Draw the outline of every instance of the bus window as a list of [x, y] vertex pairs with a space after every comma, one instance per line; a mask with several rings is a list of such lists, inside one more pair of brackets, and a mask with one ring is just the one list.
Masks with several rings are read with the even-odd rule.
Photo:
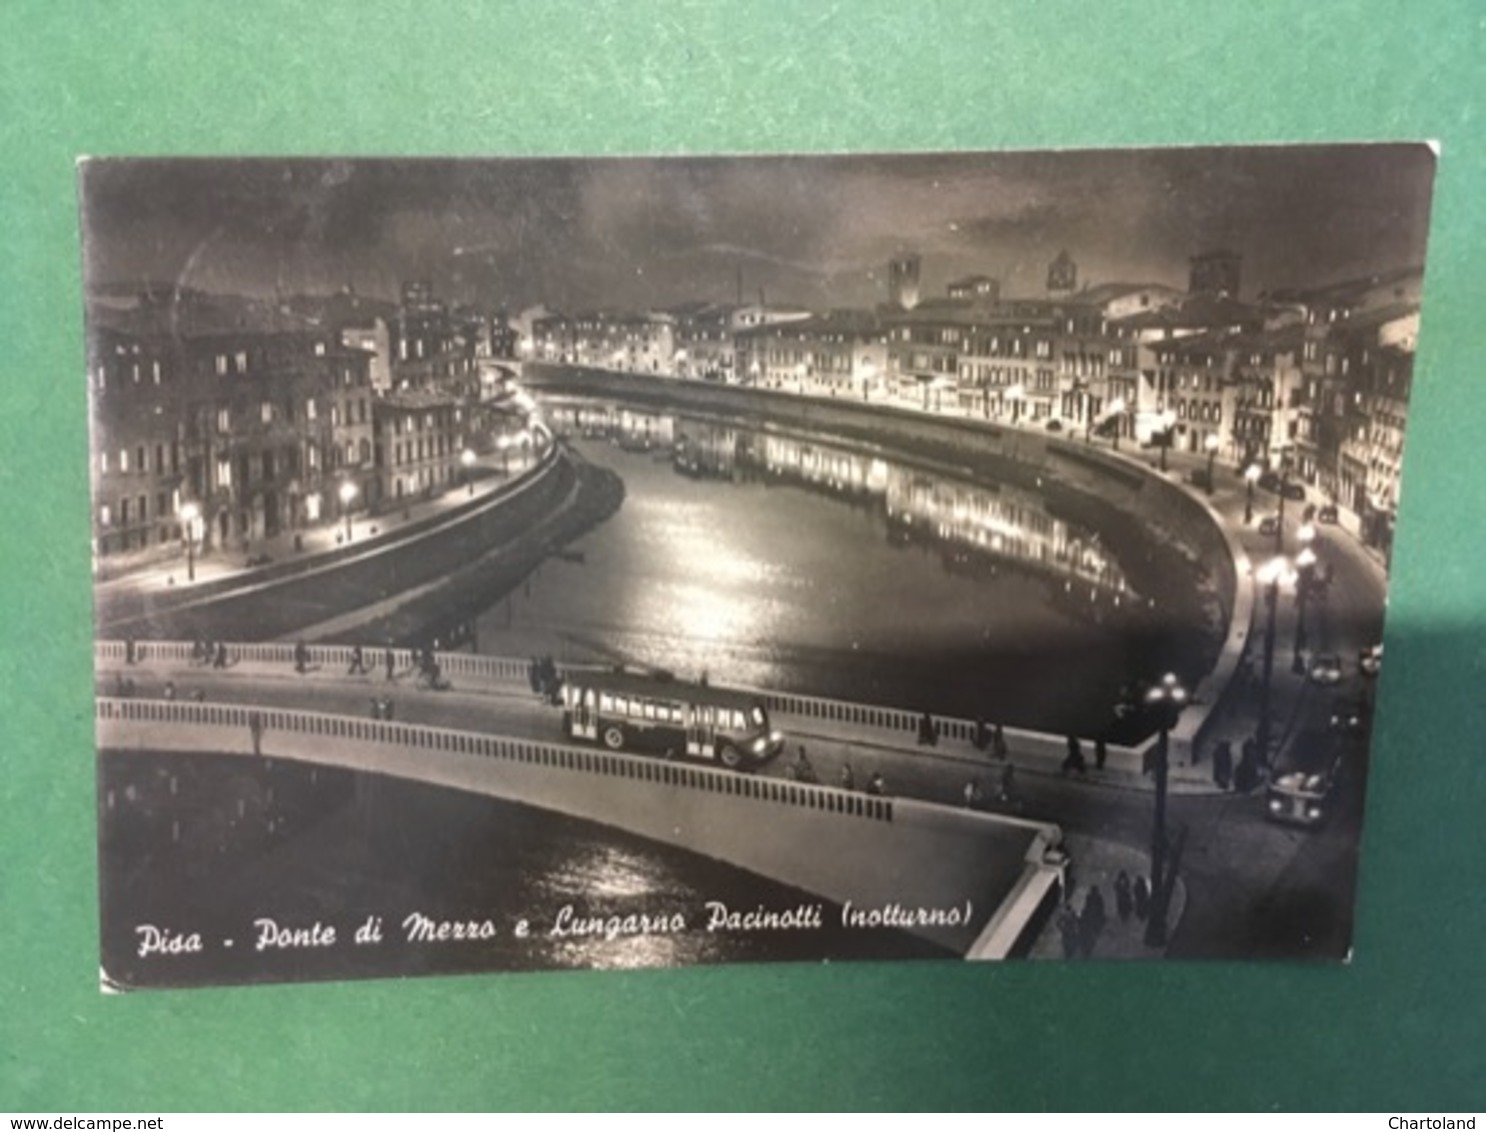
[[765, 720], [763, 710], [756, 705], [751, 708], [751, 714], [753, 725], [757, 727], [761, 727], [765, 725]]
[[615, 710], [615, 697], [607, 693], [601, 692], [599, 698], [599, 706], [601, 711], [606, 712], [611, 712]]
[[592, 710], [595, 706], [595, 692], [591, 689], [586, 689], [583, 694], [583, 698], [584, 706]]

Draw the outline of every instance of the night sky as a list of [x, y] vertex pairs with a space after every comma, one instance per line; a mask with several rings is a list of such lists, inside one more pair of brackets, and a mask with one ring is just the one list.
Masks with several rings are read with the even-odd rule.
[[248, 294], [333, 290], [349, 283], [363, 294], [394, 298], [403, 279], [428, 278], [445, 297], [516, 308], [541, 301], [557, 309], [666, 305], [694, 299], [732, 301], [741, 267], [745, 298], [821, 308], [868, 305], [886, 299], [884, 264], [894, 254], [912, 250], [923, 256], [924, 294], [942, 293], [945, 282], [973, 272], [997, 276], [1007, 295], [1041, 295], [1047, 262], [1065, 247], [1079, 264], [1080, 282], [1151, 281], [1185, 287], [1188, 256], [1222, 246], [1243, 254], [1243, 296], [1269, 288], [1314, 285], [1423, 262], [1434, 154], [1423, 145], [815, 157], [456, 161], [117, 159], [85, 163], [81, 173], [86, 261], [90, 286], [148, 279]]

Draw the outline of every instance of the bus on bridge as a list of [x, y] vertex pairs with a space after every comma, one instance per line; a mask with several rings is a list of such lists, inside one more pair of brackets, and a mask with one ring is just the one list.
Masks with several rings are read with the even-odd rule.
[[771, 728], [768, 710], [758, 694], [681, 681], [665, 674], [582, 670], [566, 672], [562, 692], [564, 733], [571, 738], [596, 742], [610, 749], [648, 752], [671, 758], [686, 757], [717, 762], [732, 770], [755, 768], [778, 756], [784, 745], [783, 734]]

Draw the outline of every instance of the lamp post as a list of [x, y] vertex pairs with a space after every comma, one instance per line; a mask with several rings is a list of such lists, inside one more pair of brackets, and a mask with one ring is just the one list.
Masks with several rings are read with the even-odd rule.
[[1107, 408], [1108, 417], [1114, 422], [1113, 439], [1113, 450], [1118, 452], [1122, 426], [1123, 416], [1126, 410], [1126, 404], [1123, 398], [1116, 398]]
[[1214, 491], [1214, 482], [1215, 460], [1220, 444], [1220, 439], [1216, 433], [1209, 433], [1205, 439], [1204, 446], [1208, 455], [1206, 478], [1206, 493], [1211, 496]]
[[1305, 669], [1303, 653], [1307, 645], [1306, 620], [1306, 607], [1313, 580], [1313, 572], [1317, 557], [1309, 542], [1315, 535], [1312, 527], [1309, 539], [1305, 534], [1306, 528], [1302, 528], [1302, 540], [1304, 544], [1296, 559], [1297, 572], [1296, 583], [1296, 599], [1297, 619], [1292, 666], [1292, 673], [1303, 676]]
[[1176, 421], [1175, 414], [1168, 410], [1161, 415], [1161, 430], [1159, 468], [1162, 473], [1167, 472], [1167, 454], [1173, 439], [1173, 432]]
[[1166, 876], [1166, 810], [1169, 763], [1169, 733], [1188, 701], [1188, 693], [1174, 674], [1168, 673], [1145, 694], [1145, 703], [1157, 716], [1159, 735], [1154, 768], [1155, 776], [1155, 807], [1152, 838], [1151, 867], [1152, 901], [1145, 937], [1147, 946], [1162, 947], [1166, 944], [1166, 920], [1172, 879]]
[[351, 504], [358, 493], [356, 485], [348, 480], [340, 484], [339, 493], [345, 520], [345, 539], [349, 543], [352, 538]]
[[1278, 598], [1281, 582], [1293, 577], [1290, 561], [1282, 556], [1276, 556], [1258, 570], [1256, 578], [1265, 588], [1266, 616], [1266, 628], [1263, 661], [1260, 714], [1257, 738], [1258, 755], [1265, 766], [1269, 765], [1271, 730], [1270, 707]]
[[1262, 474], [1260, 466], [1256, 463], [1252, 463], [1244, 470], [1244, 478], [1246, 482], [1245, 525], [1251, 524], [1253, 519], [1254, 486]]
[[186, 502], [180, 506], [178, 513], [182, 524], [184, 539], [186, 546], [188, 569], [188, 582], [194, 582], [194, 545], [196, 537], [196, 527], [200, 517], [200, 507], [194, 502]]
[[475, 453], [469, 448], [465, 448], [462, 452], [460, 457], [463, 473], [467, 487], [467, 494], [472, 497], [474, 485], [471, 475], [471, 471], [475, 460]]
[[1278, 492], [1279, 498], [1275, 531], [1275, 550], [1277, 554], [1282, 554], [1284, 549], [1284, 516], [1286, 499], [1288, 462], [1282, 457], [1279, 463], [1278, 470], [1279, 477], [1278, 486]]

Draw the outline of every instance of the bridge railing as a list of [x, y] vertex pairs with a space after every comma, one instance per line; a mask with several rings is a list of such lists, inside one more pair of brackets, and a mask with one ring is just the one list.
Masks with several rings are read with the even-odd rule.
[[165, 700], [98, 697], [94, 714], [100, 723], [123, 722], [159, 727], [201, 726], [240, 730], [244, 735], [288, 733], [314, 739], [383, 744], [443, 754], [462, 755], [645, 782], [708, 793], [730, 795], [768, 804], [793, 806], [853, 818], [891, 823], [894, 819], [894, 799], [851, 792], [827, 786], [760, 777], [710, 767], [681, 764], [655, 758], [421, 725], [281, 708]]
[[[897, 740], [918, 735], [923, 713], [876, 705], [761, 689], [740, 689], [757, 693], [771, 713], [874, 733]], [[296, 644], [288, 642], [222, 643], [229, 663], [252, 662], [293, 669], [298, 649], [303, 648], [305, 662], [311, 667], [349, 669], [356, 646], [343, 644]], [[529, 660], [460, 652], [434, 654], [443, 674], [459, 687], [470, 682], [527, 686], [531, 676]], [[208, 660], [191, 641], [95, 641], [95, 660], [100, 664], [126, 664], [131, 647], [136, 662], [159, 661], [206, 664]], [[1014, 754], [1035, 754], [1043, 758], [1064, 757], [1068, 737], [1019, 728], [1002, 728], [1003, 736]], [[977, 721], [945, 715], [931, 715], [937, 740], [975, 745], [981, 726]], [[416, 665], [415, 650], [386, 646], [361, 646], [362, 664], [370, 671], [384, 666], [389, 647], [396, 670], [403, 671]], [[1130, 772], [1143, 766], [1141, 750], [1109, 744], [1106, 756], [1114, 767]], [[1092, 757], [1091, 740], [1084, 740], [1086, 758]], [[580, 670], [582, 666], [567, 666], [568, 670]]]

